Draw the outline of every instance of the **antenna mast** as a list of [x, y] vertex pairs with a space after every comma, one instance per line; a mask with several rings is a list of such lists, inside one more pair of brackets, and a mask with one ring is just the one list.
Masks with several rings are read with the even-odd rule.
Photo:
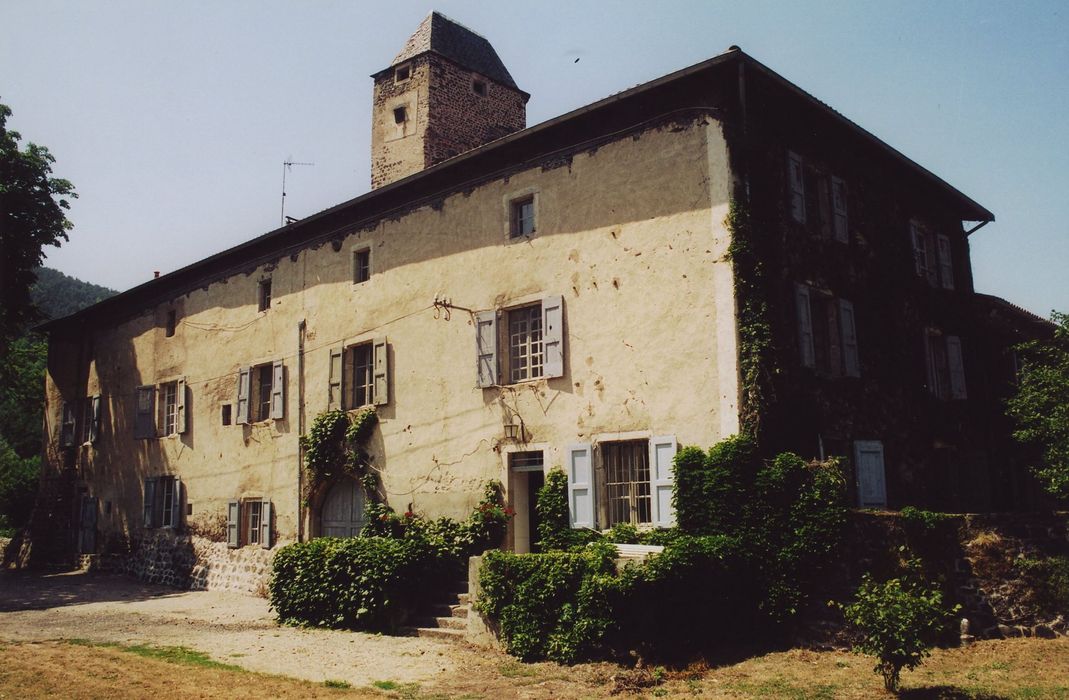
[[306, 166], [314, 166], [314, 163], [300, 162], [295, 162], [287, 159], [283, 164], [282, 191], [281, 209], [280, 226], [285, 226], [286, 224], [285, 208], [286, 186], [286, 175], [290, 168], [295, 165]]

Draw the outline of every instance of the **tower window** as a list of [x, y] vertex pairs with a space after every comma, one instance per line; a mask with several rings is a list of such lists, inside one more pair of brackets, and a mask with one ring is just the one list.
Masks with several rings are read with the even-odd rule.
[[472, 89], [475, 94], [484, 97], [487, 95], [487, 85], [485, 81], [481, 80], [475, 79], [472, 84]]
[[396, 68], [395, 75], [395, 82], [402, 82], [408, 80], [410, 76], [410, 67], [407, 65]]
[[404, 123], [407, 117], [406, 112], [406, 108], [403, 106], [394, 109], [393, 111], [395, 123], [400, 124]]

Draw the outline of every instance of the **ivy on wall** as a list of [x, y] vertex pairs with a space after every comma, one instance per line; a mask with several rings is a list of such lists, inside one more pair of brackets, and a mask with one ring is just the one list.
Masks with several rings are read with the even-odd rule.
[[321, 413], [314, 419], [307, 435], [301, 436], [300, 444], [304, 452], [304, 461], [307, 474], [305, 500], [325, 483], [341, 475], [348, 475], [357, 479], [361, 484], [369, 502], [377, 502], [377, 479], [370, 469], [366, 445], [378, 420], [377, 414], [373, 408], [368, 408], [354, 414], [341, 410], [332, 410]]

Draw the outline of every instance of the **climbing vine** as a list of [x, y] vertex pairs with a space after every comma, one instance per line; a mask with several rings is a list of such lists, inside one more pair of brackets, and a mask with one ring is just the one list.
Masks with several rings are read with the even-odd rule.
[[360, 483], [368, 499], [373, 501], [377, 490], [377, 478], [368, 468], [369, 462], [366, 446], [378, 419], [377, 414], [373, 408], [367, 408], [354, 415], [342, 410], [331, 410], [320, 414], [313, 420], [309, 433], [299, 438], [304, 454], [304, 461], [307, 474], [305, 498], [325, 482], [344, 474], [356, 478]]

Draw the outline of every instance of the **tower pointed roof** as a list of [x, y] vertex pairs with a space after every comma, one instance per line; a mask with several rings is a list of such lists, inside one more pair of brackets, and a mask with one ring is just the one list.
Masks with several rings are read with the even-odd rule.
[[511, 88], [519, 90], [513, 79], [489, 41], [473, 31], [436, 11], [432, 11], [423, 21], [393, 61], [393, 66], [427, 52], [434, 52], [464, 67]]

